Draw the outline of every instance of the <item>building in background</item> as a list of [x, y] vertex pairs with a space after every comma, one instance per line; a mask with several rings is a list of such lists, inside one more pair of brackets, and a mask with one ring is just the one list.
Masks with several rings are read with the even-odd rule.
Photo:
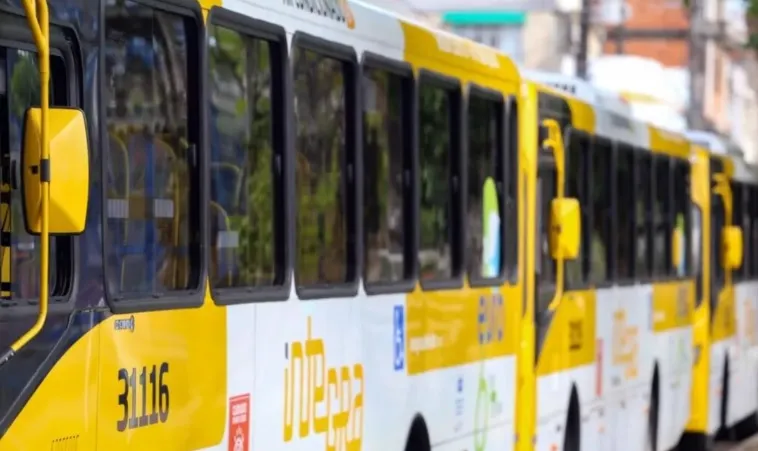
[[[567, 64], [573, 64], [578, 36], [576, 32], [581, 0], [364, 0], [386, 9], [391, 9], [479, 42], [502, 50], [524, 67], [543, 70], [560, 71]], [[601, 41], [593, 36], [590, 40], [590, 52], [597, 55], [602, 51]]]
[[[698, 14], [691, 15], [683, 0], [595, 0], [596, 9], [602, 11], [606, 20], [598, 23], [605, 29], [604, 56], [594, 60], [593, 82], [622, 91], [639, 104], [647, 104], [651, 119], [661, 119], [667, 108], [672, 108], [687, 116], [695, 127], [718, 133], [741, 149], [748, 160], [758, 162], [758, 133], [756, 83], [758, 72], [754, 68], [754, 55], [743, 48], [747, 38], [744, 3], [740, 0], [698, 0]], [[696, 78], [690, 87], [690, 78], [694, 72]], [[682, 93], [681, 86], [690, 88]], [[636, 77], [624, 76], [632, 72]], [[676, 95], [668, 91], [678, 89]]]

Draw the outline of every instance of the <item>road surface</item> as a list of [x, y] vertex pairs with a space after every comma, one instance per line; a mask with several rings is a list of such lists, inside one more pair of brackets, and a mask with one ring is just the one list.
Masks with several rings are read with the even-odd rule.
[[758, 435], [756, 435], [749, 439], [748, 439], [741, 443], [720, 443], [715, 447], [715, 451], [758, 451]]

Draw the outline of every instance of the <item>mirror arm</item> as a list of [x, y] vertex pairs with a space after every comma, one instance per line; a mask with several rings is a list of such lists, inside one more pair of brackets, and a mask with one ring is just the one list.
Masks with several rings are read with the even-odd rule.
[[49, 157], [49, 82], [50, 74], [49, 27], [48, 6], [46, 0], [23, 0], [23, 4], [27, 17], [29, 27], [33, 34], [39, 57], [41, 123], [42, 127], [40, 156], [41, 182], [41, 217], [42, 229], [40, 235], [40, 276], [39, 309], [35, 323], [6, 350], [0, 356], [0, 366], [4, 365], [23, 347], [36, 337], [42, 329], [46, 321], [48, 313], [49, 295], [49, 181], [50, 174]]
[[[565, 195], [565, 185], [564, 181], [565, 177], [565, 163], [564, 159], [565, 155], [564, 145], [559, 124], [555, 119], [544, 119], [541, 125], [547, 129], [547, 136], [543, 142], [542, 145], [551, 149], [554, 157], [556, 169], [557, 198], [562, 199]], [[564, 258], [561, 257], [556, 260], [556, 290], [553, 298], [548, 307], [551, 310], [555, 310], [563, 296], [564, 292]]]

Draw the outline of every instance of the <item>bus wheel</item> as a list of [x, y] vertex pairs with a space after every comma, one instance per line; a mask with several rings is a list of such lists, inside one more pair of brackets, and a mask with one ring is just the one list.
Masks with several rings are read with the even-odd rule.
[[649, 405], [645, 451], [657, 451], [657, 438], [659, 393], [658, 392], [658, 374], [657, 367], [656, 365], [651, 393], [650, 406]]
[[411, 427], [405, 448], [405, 451], [430, 451], [431, 447], [427, 428], [424, 419], [420, 415], [416, 415], [411, 426]]
[[578, 398], [575, 389], [573, 389], [569, 406], [564, 434], [563, 451], [580, 451], [580, 416]]

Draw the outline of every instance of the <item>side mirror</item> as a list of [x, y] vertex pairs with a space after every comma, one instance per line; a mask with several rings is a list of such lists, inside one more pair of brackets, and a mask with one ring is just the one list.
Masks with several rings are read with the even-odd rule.
[[741, 228], [736, 226], [726, 226], [722, 232], [722, 266], [726, 269], [733, 270], [738, 268], [742, 265], [743, 251], [743, 238]]
[[23, 205], [25, 226], [27, 233], [38, 236], [41, 232], [41, 204], [42, 198], [41, 175], [49, 179], [49, 233], [53, 235], [74, 235], [84, 232], [88, 204], [89, 184], [89, 152], [85, 117], [82, 110], [71, 108], [52, 108], [48, 109], [49, 164], [41, 165], [42, 120], [40, 108], [29, 108], [25, 116], [23, 149], [21, 159], [21, 186], [24, 197]]
[[574, 198], [562, 198], [558, 199], [553, 199], [551, 203], [551, 222], [550, 241], [552, 257], [557, 260], [572, 260], [577, 258], [579, 252], [581, 229], [580, 208], [578, 200]]

